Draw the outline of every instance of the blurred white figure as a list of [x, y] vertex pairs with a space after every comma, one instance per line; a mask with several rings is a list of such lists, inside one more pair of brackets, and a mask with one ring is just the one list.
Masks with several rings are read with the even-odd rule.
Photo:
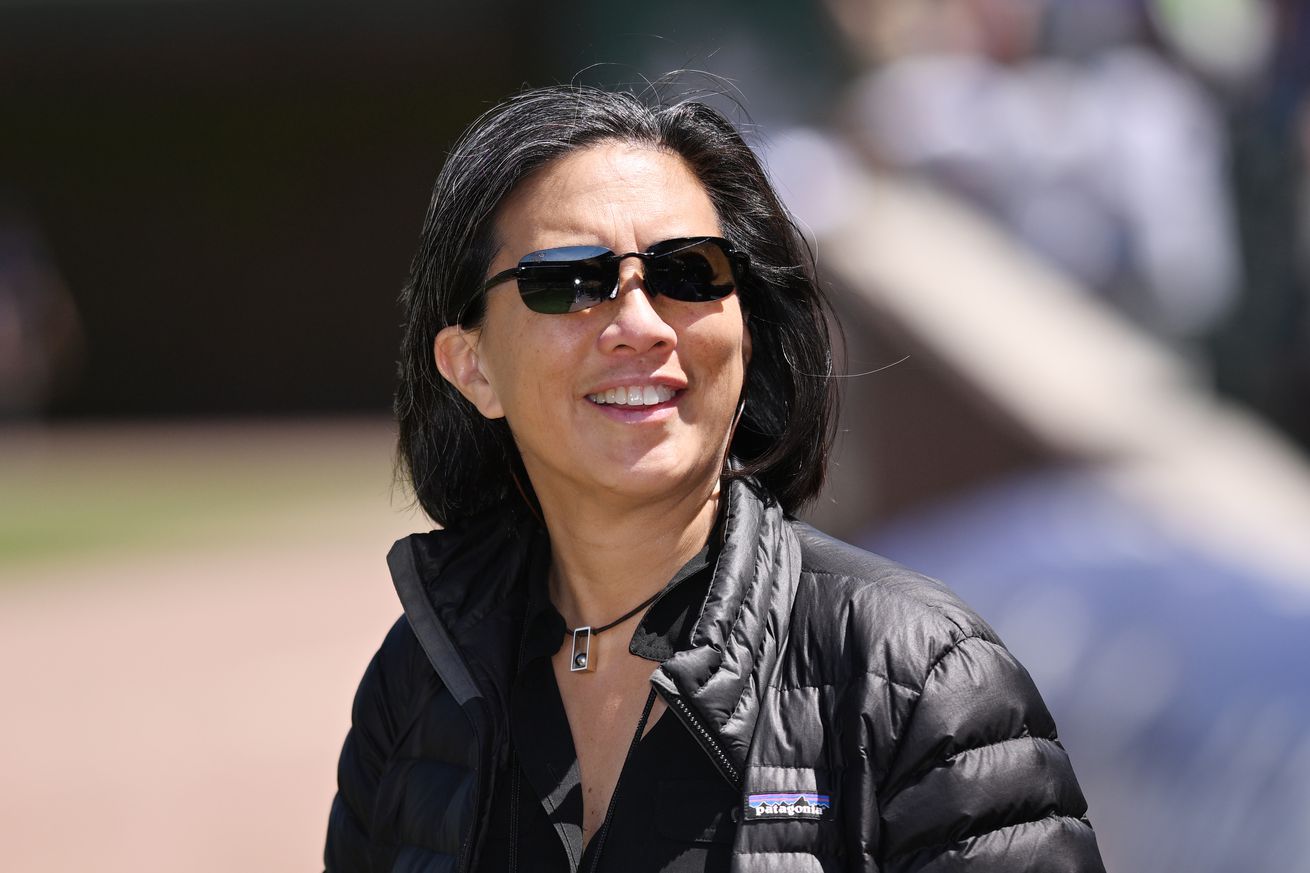
[[1202, 335], [1217, 323], [1233, 303], [1241, 280], [1233, 214], [1225, 180], [1226, 136], [1218, 112], [1201, 88], [1155, 53], [1129, 45], [1111, 45], [1078, 62], [1034, 56], [1032, 46], [1042, 5], [1031, 0], [957, 2], [936, 37], [922, 22], [915, 32], [918, 42], [866, 75], [854, 88], [850, 111], [856, 134], [876, 159], [932, 176], [989, 211], [1043, 255], [1126, 310], [1130, 316], [1164, 337], [1185, 339]]

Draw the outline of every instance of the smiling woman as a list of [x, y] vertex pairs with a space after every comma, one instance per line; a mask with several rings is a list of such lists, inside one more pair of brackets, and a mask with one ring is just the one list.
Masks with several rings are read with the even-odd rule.
[[[533, 311], [508, 281], [487, 292], [485, 317], [478, 327], [447, 326], [436, 335], [436, 361], [441, 374], [488, 419], [505, 418], [550, 529], [598, 530], [590, 524], [635, 513], [657, 517], [672, 512], [701, 518], [694, 552], [708, 533], [733, 414], [741, 395], [751, 347], [742, 306], [730, 269], [720, 285], [727, 293], [714, 300], [681, 300], [660, 292], [655, 277], [668, 274], [661, 260], [708, 262], [706, 253], [716, 253], [727, 265], [727, 255], [710, 244], [612, 260], [615, 283], [595, 305], [564, 316]], [[493, 271], [558, 247], [599, 246], [615, 251], [658, 252], [668, 239], [717, 238], [723, 232], [708, 194], [679, 155], [645, 145], [608, 141], [564, 155], [523, 182], [502, 206], [495, 223], [499, 247], [490, 267]], [[669, 543], [650, 543], [653, 526], [639, 540], [613, 544], [635, 557], [634, 548], [668, 550]], [[548, 267], [565, 290], [575, 286], [576, 279], [559, 275], [560, 261]], [[585, 507], [595, 508], [598, 518], [585, 517]]]
[[397, 402], [402, 465], [424, 510], [446, 528], [398, 541], [388, 559], [405, 612], [364, 674], [328, 829], [328, 871], [552, 871], [1102, 869], [1083, 800], [1040, 695], [991, 629], [938, 583], [822, 535], [792, 517], [822, 487], [834, 411], [829, 335], [810, 257], [751, 151], [726, 119], [699, 102], [650, 107], [630, 93], [556, 87], [521, 93], [475, 121], [440, 172], [405, 296], [407, 324]]

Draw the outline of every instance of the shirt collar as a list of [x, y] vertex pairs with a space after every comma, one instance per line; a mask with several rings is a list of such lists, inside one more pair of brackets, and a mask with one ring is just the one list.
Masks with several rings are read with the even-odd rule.
[[688, 647], [690, 635], [704, 603], [712, 576], [712, 546], [708, 543], [677, 572], [661, 594], [646, 612], [633, 634], [628, 650], [634, 655], [659, 662]]

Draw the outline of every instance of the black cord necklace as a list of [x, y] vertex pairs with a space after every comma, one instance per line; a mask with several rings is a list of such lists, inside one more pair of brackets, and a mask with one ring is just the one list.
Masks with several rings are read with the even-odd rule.
[[594, 661], [590, 654], [590, 644], [591, 638], [624, 622], [653, 603], [664, 591], [660, 590], [638, 605], [612, 622], [598, 628], [588, 626], [566, 629], [565, 633], [572, 636], [572, 646], [570, 658], [570, 672], [593, 672], [595, 668]]

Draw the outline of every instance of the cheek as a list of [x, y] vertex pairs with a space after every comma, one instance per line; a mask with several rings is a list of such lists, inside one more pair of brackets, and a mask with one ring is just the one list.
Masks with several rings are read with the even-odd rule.
[[505, 406], [511, 425], [529, 418], [546, 414], [551, 400], [570, 390], [569, 374], [576, 371], [575, 357], [581, 338], [573, 336], [568, 329], [571, 325], [540, 320], [553, 317], [539, 316], [507, 324], [487, 337], [487, 375]]
[[695, 362], [691, 373], [706, 390], [695, 412], [688, 410], [689, 414], [715, 427], [722, 426], [736, 407], [745, 380], [745, 357], [744, 336], [738, 331], [714, 331], [705, 334], [694, 332], [685, 335], [686, 360]]
[[750, 355], [750, 338], [738, 313], [725, 312], [710, 319], [703, 319], [688, 328], [683, 334], [688, 354], [693, 355], [704, 366], [714, 371], [722, 378], [738, 379]]

